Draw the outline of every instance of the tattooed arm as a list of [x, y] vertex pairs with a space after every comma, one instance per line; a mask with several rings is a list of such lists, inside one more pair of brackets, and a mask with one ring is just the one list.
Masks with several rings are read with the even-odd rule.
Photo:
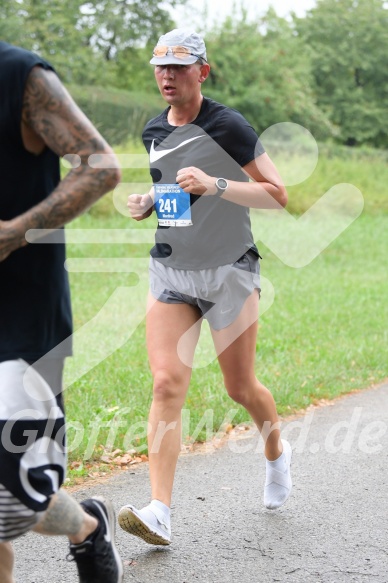
[[[78, 162], [56, 188], [46, 199], [23, 214], [9, 221], [0, 221], [0, 262], [15, 250], [27, 244], [24, 234], [30, 229], [53, 229], [61, 227], [82, 213], [104, 194], [114, 188], [121, 178], [117, 160], [112, 150], [92, 124], [77, 106], [59, 80], [55, 73], [45, 70], [38, 66], [33, 68], [27, 80], [24, 97], [22, 119], [22, 135], [26, 149], [37, 155], [47, 146], [59, 156], [73, 154], [73, 160]], [[93, 168], [89, 166], [88, 159], [91, 154], [109, 155], [110, 168]]]

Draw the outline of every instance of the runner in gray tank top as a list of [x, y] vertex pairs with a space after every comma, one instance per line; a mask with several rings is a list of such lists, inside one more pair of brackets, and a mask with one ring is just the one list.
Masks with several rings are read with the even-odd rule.
[[[149, 449], [151, 492], [151, 502], [139, 510], [130, 503], [119, 512], [119, 523], [124, 530], [142, 538], [150, 544], [168, 545], [171, 541], [170, 508], [175, 469], [181, 446], [181, 412], [191, 377], [193, 358], [203, 318], [208, 320], [227, 392], [232, 399], [246, 408], [262, 434], [265, 446], [266, 474], [264, 505], [270, 509], [279, 508], [289, 497], [292, 485], [290, 473], [291, 447], [281, 436], [274, 398], [255, 376], [256, 337], [260, 291], [259, 256], [250, 228], [249, 208], [283, 208], [287, 201], [287, 194], [276, 169], [261, 144], [255, 131], [240, 113], [203, 96], [201, 89], [210, 72], [204, 41], [196, 32], [177, 28], [159, 39], [150, 62], [154, 65], [157, 85], [169, 107], [147, 124], [143, 132], [143, 141], [149, 154], [153, 186], [149, 193], [129, 195], [128, 205], [132, 218], [143, 221], [155, 211], [158, 218], [155, 245], [151, 251], [149, 308], [147, 312], [147, 349], [154, 382], [152, 402], [149, 417]], [[160, 439], [160, 427], [168, 428]]]

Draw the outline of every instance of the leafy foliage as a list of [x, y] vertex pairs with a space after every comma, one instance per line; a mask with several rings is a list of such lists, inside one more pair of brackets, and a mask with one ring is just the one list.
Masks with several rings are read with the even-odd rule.
[[310, 130], [319, 140], [333, 135], [334, 129], [317, 105], [312, 88], [312, 74], [310, 62], [304, 46], [287, 21], [278, 17], [273, 10], [269, 10], [264, 20], [254, 23], [227, 19], [216, 35], [209, 37], [208, 45], [212, 71], [210, 82], [208, 89], [212, 96], [243, 112], [259, 133], [275, 123], [286, 121], [299, 123]]
[[[291, 19], [281, 18], [271, 8], [263, 18], [249, 21], [245, 9], [235, 6], [232, 16], [209, 29], [204, 12], [200, 20], [207, 45], [212, 72], [203, 89], [207, 95], [240, 110], [260, 133], [271, 125], [284, 121], [298, 123], [310, 130], [319, 141], [329, 138], [346, 145], [369, 145], [386, 149], [388, 141], [388, 118], [386, 114], [388, 99], [388, 71], [386, 65], [388, 50], [388, 3], [384, 0], [317, 0], [317, 6], [300, 19], [293, 15]], [[53, 64], [64, 82], [75, 87], [86, 85], [121, 89], [143, 95], [139, 100], [147, 115], [149, 102], [155, 100], [158, 93], [149, 60], [155, 40], [174, 25], [170, 10], [185, 4], [190, 0], [167, 0], [163, 2], [147, 0], [68, 0], [64, 7], [62, 0], [0, 0], [0, 38], [39, 53]], [[86, 103], [87, 112], [93, 106], [98, 118], [111, 119], [110, 124], [126, 126], [128, 118], [125, 108], [117, 105], [116, 112], [120, 119], [116, 124], [109, 99], [102, 99], [100, 107], [94, 98], [93, 104]], [[102, 107], [107, 107], [111, 113], [102, 114]], [[103, 97], [96, 89], [96, 96]], [[193, 26], [194, 19], [187, 24]]]
[[[106, 60], [115, 59], [125, 48], [138, 46], [152, 39], [158, 38], [160, 34], [173, 25], [168, 13], [161, 3], [150, 0], [135, 1], [131, 0], [92, 0], [83, 5], [82, 10], [83, 16], [80, 22], [80, 30], [93, 32], [91, 39], [93, 45], [102, 52]], [[176, 0], [162, 3], [169, 4], [173, 7], [178, 4], [184, 2]]]
[[115, 84], [116, 65], [121, 61], [123, 51], [131, 47], [143, 45], [151, 38], [155, 39], [167, 28], [173, 25], [167, 6], [173, 7], [179, 4], [184, 4], [187, 0], [166, 0], [162, 2], [154, 2], [150, 0], [92, 0], [88, 2], [81, 0], [68, 0], [65, 7], [62, 0], [0, 0], [0, 38], [6, 41], [37, 52], [52, 62], [65, 82], [86, 84], [90, 83]]
[[332, 122], [338, 126], [340, 141], [348, 145], [367, 143], [386, 148], [388, 141], [388, 121], [387, 114], [388, 92], [388, 72], [386, 61], [388, 50], [388, 9], [385, 0], [320, 0], [316, 8], [310, 11], [304, 19], [297, 19], [297, 30], [305, 45], [309, 47], [313, 69], [314, 83], [319, 105], [328, 113]]

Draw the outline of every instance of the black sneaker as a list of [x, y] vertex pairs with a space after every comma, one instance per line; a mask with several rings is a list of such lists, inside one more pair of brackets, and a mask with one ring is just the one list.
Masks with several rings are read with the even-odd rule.
[[70, 544], [70, 555], [76, 563], [78, 569], [79, 579], [79, 583], [121, 583], [123, 580], [123, 568], [122, 563], [114, 542], [115, 530], [115, 516], [113, 508], [110, 502], [106, 501], [101, 497], [93, 497], [80, 503], [84, 511], [98, 519], [99, 525], [96, 532], [86, 539], [83, 543], [77, 544]]

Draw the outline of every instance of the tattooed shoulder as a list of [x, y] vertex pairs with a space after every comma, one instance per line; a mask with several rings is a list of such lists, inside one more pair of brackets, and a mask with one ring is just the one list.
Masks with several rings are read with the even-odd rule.
[[47, 70], [40, 66], [36, 66], [32, 68], [27, 80], [24, 94], [23, 107], [23, 120], [33, 127], [35, 118], [38, 116], [40, 111], [44, 110], [58, 113], [68, 100], [67, 93], [55, 73], [51, 70]]
[[105, 151], [107, 145], [97, 130], [78, 107], [57, 76], [53, 71], [37, 66], [32, 69], [26, 84], [23, 107], [23, 122], [31, 128], [37, 135], [41, 137], [48, 146], [60, 156], [71, 153], [78, 153], [86, 161], [88, 155], [96, 151]]

